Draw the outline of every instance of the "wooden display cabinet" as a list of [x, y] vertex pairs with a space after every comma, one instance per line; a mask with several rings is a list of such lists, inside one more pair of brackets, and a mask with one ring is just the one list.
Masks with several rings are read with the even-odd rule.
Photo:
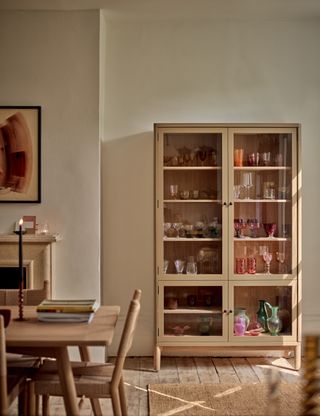
[[[215, 351], [281, 350], [286, 352], [294, 351], [296, 368], [300, 368], [301, 340], [301, 233], [300, 220], [301, 198], [300, 190], [301, 182], [298, 153], [299, 125], [273, 125], [155, 124], [156, 153], [156, 324], [157, 328], [154, 357], [156, 369], [160, 367], [161, 351], [194, 352], [205, 350], [210, 355], [214, 355]], [[280, 319], [279, 330], [272, 336], [267, 325], [258, 335], [247, 327], [249, 321], [255, 322], [258, 308], [262, 301], [274, 307]], [[238, 316], [240, 309], [244, 309], [248, 318], [243, 333], [234, 329], [243, 319]]]

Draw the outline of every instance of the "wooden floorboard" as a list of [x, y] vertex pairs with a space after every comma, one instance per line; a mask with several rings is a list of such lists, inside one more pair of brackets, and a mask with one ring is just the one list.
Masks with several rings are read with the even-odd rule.
[[[167, 383], [182, 383], [186, 384], [195, 383], [263, 383], [268, 382], [272, 370], [280, 374], [283, 383], [294, 383], [302, 381], [302, 369], [298, 372], [293, 369], [294, 360], [290, 359], [278, 358], [228, 358], [194, 357], [162, 357], [160, 372], [155, 372], [153, 368], [153, 362], [151, 357], [130, 357], [125, 360], [124, 377], [129, 416], [148, 416], [148, 403], [147, 388], [148, 384]], [[65, 416], [62, 398], [51, 398], [51, 416]], [[111, 400], [103, 399], [101, 403], [104, 416], [112, 416]], [[93, 416], [88, 399], [86, 400], [81, 412], [81, 416]], [[10, 416], [18, 416], [16, 401], [10, 408]]]

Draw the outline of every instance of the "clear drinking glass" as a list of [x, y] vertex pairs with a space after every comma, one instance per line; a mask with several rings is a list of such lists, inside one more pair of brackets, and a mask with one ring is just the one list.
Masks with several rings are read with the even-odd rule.
[[167, 271], [169, 264], [169, 260], [166, 260], [165, 258], [163, 265], [163, 273], [166, 274], [167, 272]]
[[170, 198], [173, 199], [178, 199], [178, 193], [179, 189], [178, 185], [170, 185], [169, 190]]
[[178, 259], [174, 261], [175, 266], [177, 274], [182, 274], [184, 269], [185, 263], [186, 262], [180, 259]]
[[194, 257], [192, 256], [190, 256], [187, 263], [186, 268], [186, 274], [197, 274], [197, 264], [194, 260]]
[[262, 164], [265, 166], [269, 166], [270, 164], [271, 157], [271, 153], [269, 152], [263, 152], [261, 155]]
[[242, 174], [241, 182], [242, 186], [246, 189], [246, 194], [245, 198], [248, 199], [250, 199], [250, 195], [249, 193], [250, 189], [253, 185], [253, 183], [252, 172], [246, 172]]

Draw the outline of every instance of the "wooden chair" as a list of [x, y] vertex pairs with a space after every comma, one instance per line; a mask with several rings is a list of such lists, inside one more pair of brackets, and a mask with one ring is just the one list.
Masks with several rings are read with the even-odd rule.
[[[133, 297], [130, 304], [118, 349], [117, 356], [114, 364], [108, 363], [95, 363], [86, 361], [74, 362], [71, 363], [75, 380], [77, 395], [79, 397], [86, 397], [95, 400], [102, 398], [111, 398], [114, 416], [127, 415], [127, 409], [124, 384], [123, 380], [122, 371], [127, 354], [132, 344], [135, 329], [140, 309], [141, 290], [135, 290]], [[45, 360], [44, 364], [39, 369], [33, 379], [31, 390], [37, 395], [42, 395], [44, 400], [43, 415], [48, 415], [48, 396], [62, 396], [62, 392], [55, 361]], [[94, 415], [102, 415], [100, 406], [93, 407]]]
[[[16, 398], [24, 392], [26, 387], [26, 380], [27, 376], [21, 372], [14, 374], [8, 375], [7, 369], [6, 352], [5, 334], [4, 325], [4, 320], [2, 315], [0, 315], [0, 412], [1, 416], [5, 416], [9, 414], [9, 407], [15, 398]], [[18, 414], [22, 414], [20, 410]]]
[[[34, 369], [40, 365], [41, 361], [41, 357], [34, 357], [10, 353], [6, 353], [6, 359], [7, 371], [10, 377], [17, 377], [20, 375], [23, 377], [32, 377]], [[43, 300], [50, 297], [49, 283], [46, 279], [41, 289], [23, 289], [24, 305], [36, 306]], [[9, 306], [18, 305], [18, 297], [19, 289], [0, 289], [0, 305]], [[25, 402], [28, 398], [24, 392], [19, 396], [19, 414], [29, 405]]]

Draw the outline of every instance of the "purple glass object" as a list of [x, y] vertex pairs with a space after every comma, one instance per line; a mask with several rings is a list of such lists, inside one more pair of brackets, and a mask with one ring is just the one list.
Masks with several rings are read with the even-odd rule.
[[244, 317], [242, 316], [237, 316], [235, 317], [234, 326], [234, 334], [237, 336], [242, 336], [245, 334], [246, 328], [246, 322]]

